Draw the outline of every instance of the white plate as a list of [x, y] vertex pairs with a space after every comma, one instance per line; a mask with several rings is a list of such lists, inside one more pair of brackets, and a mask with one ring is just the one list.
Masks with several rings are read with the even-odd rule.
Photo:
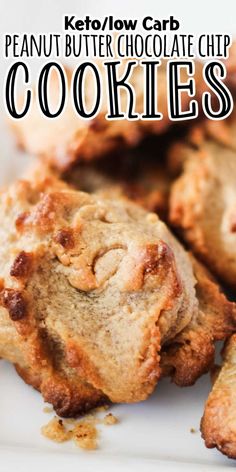
[[[206, 450], [199, 431], [199, 425], [210, 384], [208, 376], [201, 378], [194, 387], [180, 389], [168, 381], [162, 381], [154, 394], [148, 401], [134, 405], [120, 405], [112, 408], [113, 413], [118, 416], [120, 423], [110, 427], [102, 426], [98, 450], [93, 452], [84, 452], [75, 447], [72, 443], [56, 444], [41, 436], [40, 427], [48, 422], [51, 416], [43, 412], [44, 405], [41, 396], [18, 377], [11, 365], [0, 360], [0, 472], [25, 472], [29, 470], [41, 472], [44, 468], [48, 471], [92, 471], [101, 472], [122, 470], [139, 472], [159, 470], [164, 472], [175, 471], [205, 471], [215, 470], [223, 471], [235, 466], [235, 462], [224, 457], [215, 450]], [[17, 152], [4, 125], [0, 123], [1, 148], [0, 161], [0, 185], [8, 182], [21, 173], [33, 159]], [[190, 433], [191, 428], [196, 429], [197, 433]]]

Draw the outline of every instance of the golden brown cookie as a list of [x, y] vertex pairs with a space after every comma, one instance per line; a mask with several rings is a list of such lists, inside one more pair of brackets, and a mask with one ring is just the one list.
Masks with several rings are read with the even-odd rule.
[[28, 290], [26, 286], [35, 270], [38, 258], [43, 257], [44, 251], [40, 241], [36, 242], [35, 250], [30, 245], [30, 241], [25, 240], [25, 250], [21, 250], [19, 240], [22, 228], [29, 209], [38, 198], [40, 194], [53, 186], [55, 191], [64, 188], [64, 184], [50, 176], [34, 184], [24, 181], [16, 183], [8, 192], [1, 194], [1, 215], [5, 218], [5, 224], [1, 224], [1, 236], [3, 245], [1, 249], [0, 263], [1, 271], [0, 343], [0, 356], [14, 363], [17, 371], [25, 381], [40, 391], [46, 401], [52, 403], [58, 414], [62, 416], [74, 416], [107, 401], [105, 395], [94, 388], [79, 377], [75, 369], [69, 365], [60, 339], [49, 337], [41, 321], [36, 316], [36, 307], [34, 303], [33, 296]]
[[236, 335], [233, 335], [226, 345], [223, 356], [223, 364], [221, 369], [218, 374], [205, 406], [204, 415], [202, 419], [201, 426], [202, 435], [205, 441], [206, 446], [210, 448], [216, 447], [224, 454], [231, 458], [236, 459], [236, 422], [235, 418], [236, 404]]

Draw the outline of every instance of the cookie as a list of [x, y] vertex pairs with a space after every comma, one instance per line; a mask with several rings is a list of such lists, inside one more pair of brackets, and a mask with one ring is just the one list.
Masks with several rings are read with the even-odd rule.
[[[26, 381], [39, 389], [47, 401], [51, 402], [61, 415], [74, 415], [108, 399], [114, 402], [133, 402], [143, 400], [152, 392], [161, 374], [160, 363], [161, 347], [177, 336], [197, 315], [199, 304], [195, 289], [196, 282], [191, 258], [158, 217], [123, 198], [110, 199], [77, 191], [51, 176], [42, 176], [43, 172], [29, 180], [16, 183], [1, 195], [1, 251], [0, 255], [1, 297], [1, 330], [0, 355], [17, 365], [17, 370]], [[9, 342], [5, 343], [6, 335], [10, 335]]]
[[[105, 88], [106, 81], [105, 76], [105, 69], [99, 64], [100, 75], [103, 79], [102, 100], [101, 108], [94, 119], [82, 119], [76, 112], [71, 100], [69, 99], [61, 115], [55, 119], [45, 118], [39, 109], [36, 95], [34, 95], [30, 110], [24, 118], [12, 121], [10, 124], [16, 136], [19, 145], [31, 154], [40, 156], [51, 165], [61, 171], [65, 170], [77, 161], [91, 161], [110, 153], [137, 146], [146, 135], [158, 135], [164, 132], [171, 124], [168, 115], [166, 64], [164, 61], [158, 69], [158, 110], [163, 116], [161, 120], [129, 120], [125, 119], [111, 120], [106, 119], [108, 104], [108, 95]], [[142, 114], [144, 98], [144, 84], [143, 69], [139, 64], [134, 70], [129, 80], [135, 91], [136, 95], [135, 111]], [[50, 102], [52, 109], [56, 109], [58, 105], [59, 83], [56, 72], [52, 71], [50, 79], [49, 90]], [[86, 108], [90, 110], [94, 102], [94, 94], [91, 85], [91, 77], [89, 73], [84, 87], [85, 91]], [[197, 63], [195, 78], [197, 84], [196, 88], [201, 96], [203, 83], [202, 74], [202, 67]], [[188, 107], [190, 98], [187, 93], [181, 93], [181, 107], [184, 111]], [[127, 105], [127, 92], [121, 88], [121, 105], [122, 111], [126, 111]], [[66, 72], [69, 89], [68, 96], [70, 96], [72, 71], [67, 69]], [[181, 81], [186, 82], [188, 77], [184, 68], [181, 72]], [[124, 60], [118, 72], [122, 75], [128, 62]]]
[[236, 195], [236, 150], [231, 146], [227, 146], [220, 136], [217, 141], [212, 134], [207, 137], [205, 131], [200, 130], [198, 134], [198, 144], [196, 140], [196, 132], [194, 141], [182, 145], [180, 152], [183, 170], [172, 187], [170, 201], [170, 221], [178, 230], [186, 241], [193, 252], [198, 255], [221, 280], [225, 284], [235, 288], [236, 272], [236, 253], [235, 249], [236, 239], [235, 211]]

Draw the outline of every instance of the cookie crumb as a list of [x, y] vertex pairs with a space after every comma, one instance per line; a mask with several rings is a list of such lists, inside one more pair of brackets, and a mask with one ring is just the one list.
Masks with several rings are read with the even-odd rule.
[[52, 413], [53, 412], [53, 408], [49, 407], [44, 407], [43, 410], [44, 413]]
[[48, 424], [42, 426], [41, 431], [42, 435], [51, 440], [58, 443], [68, 441], [71, 437], [71, 432], [67, 431], [64, 425], [62, 420], [56, 417], [55, 417], [50, 420]]
[[80, 421], [74, 428], [72, 432], [72, 437], [74, 441], [77, 446], [83, 449], [89, 450], [96, 449], [97, 447], [97, 440], [98, 432], [95, 426], [90, 422]]
[[107, 425], [112, 425], [118, 423], [118, 418], [111, 413], [108, 413], [105, 417], [103, 421], [104, 424]]
[[198, 431], [196, 429], [192, 427], [191, 429], [190, 427], [190, 432], [194, 434], [195, 433]]

